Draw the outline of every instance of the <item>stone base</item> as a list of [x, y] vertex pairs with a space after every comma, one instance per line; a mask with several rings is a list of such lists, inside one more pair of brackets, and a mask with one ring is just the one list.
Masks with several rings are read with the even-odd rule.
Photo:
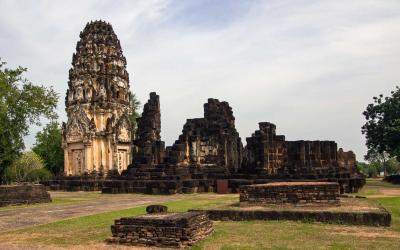
[[222, 221], [234, 221], [257, 220], [285, 220], [314, 222], [321, 222], [335, 224], [360, 225], [371, 226], [378, 226], [389, 227], [391, 223], [391, 215], [384, 207], [377, 205], [366, 199], [346, 198], [341, 198], [341, 206], [324, 206], [320, 207], [312, 206], [298, 206], [288, 205], [284, 206], [278, 205], [262, 206], [242, 207], [238, 204], [234, 204], [213, 209], [205, 210], [190, 210], [198, 212], [206, 212], [211, 220]]
[[174, 247], [178, 248], [192, 245], [197, 241], [204, 238], [213, 232], [212, 223], [205, 212], [187, 212], [185, 213], [160, 213], [148, 214], [136, 217], [124, 218], [115, 221], [115, 224], [111, 226], [111, 229], [113, 237], [107, 240], [108, 243], [114, 243], [130, 245], [166, 247]]
[[298, 179], [279, 177], [262, 176], [242, 174], [226, 175], [221, 176], [209, 174], [207, 177], [194, 175], [192, 179], [184, 179], [179, 176], [167, 176], [160, 179], [140, 179], [121, 176], [113, 178], [85, 178], [77, 176], [71, 177], [63, 177], [58, 179], [42, 182], [49, 190], [56, 191], [101, 191], [104, 193], [134, 193], [157, 194], [192, 193], [211, 192], [217, 192], [217, 180], [227, 180], [228, 184], [227, 193], [239, 193], [239, 186], [276, 182], [311, 181], [320, 181], [339, 182], [341, 193], [346, 192], [355, 192], [365, 184], [365, 179], [341, 179], [335, 178], [305, 179]]
[[240, 206], [251, 206], [275, 204], [284, 204], [307, 205], [314, 204], [319, 206], [322, 205], [339, 205], [339, 184], [335, 182], [278, 182], [274, 183], [241, 186], [239, 190], [240, 196]]
[[21, 185], [5, 185], [0, 186], [0, 206], [15, 205], [27, 204], [42, 203], [52, 202], [50, 195], [46, 190], [44, 185], [38, 184], [23, 184]]

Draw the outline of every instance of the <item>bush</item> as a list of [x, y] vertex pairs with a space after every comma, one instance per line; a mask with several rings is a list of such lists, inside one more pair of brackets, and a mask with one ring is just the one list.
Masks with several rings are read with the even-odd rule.
[[52, 173], [48, 170], [45, 168], [41, 168], [43, 169], [37, 169], [33, 170], [28, 174], [27, 179], [28, 182], [38, 182], [46, 180], [48, 180], [52, 177]]
[[361, 172], [369, 177], [375, 177], [379, 175], [383, 170], [383, 167], [379, 164], [375, 162], [367, 164], [369, 163], [358, 162], [357, 165]]
[[46, 169], [44, 169], [44, 163], [40, 156], [33, 152], [25, 152], [7, 168], [5, 172], [4, 177], [5, 182], [10, 183], [14, 182], [18, 183], [25, 182], [35, 182], [48, 179], [51, 177], [51, 173]]

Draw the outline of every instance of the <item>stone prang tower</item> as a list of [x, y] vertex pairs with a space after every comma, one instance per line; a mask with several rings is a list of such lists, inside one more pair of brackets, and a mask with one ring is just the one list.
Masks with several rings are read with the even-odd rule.
[[129, 83], [129, 78], [126, 68], [126, 60], [122, 53], [121, 45], [111, 25], [103, 21], [89, 22], [80, 34], [80, 40], [77, 44], [76, 51], [72, 59], [72, 67], [69, 72], [68, 88], [65, 101], [68, 122], [63, 124], [64, 170], [64, 175], [80, 175], [84, 173], [101, 172], [106, 174], [110, 171], [121, 171], [127, 168], [131, 161], [131, 150], [132, 132], [130, 118], [131, 113]]

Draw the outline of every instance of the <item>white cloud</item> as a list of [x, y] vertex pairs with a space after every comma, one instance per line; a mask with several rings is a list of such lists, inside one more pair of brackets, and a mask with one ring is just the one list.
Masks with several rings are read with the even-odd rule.
[[[209, 2], [175, 1], [9, 1], [0, 0], [0, 7], [3, 11], [0, 17], [0, 56], [12, 66], [21, 65], [30, 68], [28, 77], [35, 82], [52, 84], [61, 95], [59, 110], [65, 120], [63, 101], [66, 90], [70, 63], [80, 31], [90, 19], [103, 19], [111, 22], [119, 38], [128, 62], [132, 90], [137, 94], [142, 103], [146, 102], [149, 91], [156, 91], [161, 95], [162, 115], [162, 137], [170, 145], [179, 135], [186, 118], [203, 116], [203, 104], [209, 96], [228, 101], [233, 108], [237, 127], [244, 141], [257, 127], [260, 121], [276, 122], [278, 133], [285, 134], [288, 140], [305, 139], [324, 139], [335, 140], [346, 149], [353, 149], [361, 160], [365, 151], [364, 140], [360, 130], [363, 123], [362, 111], [375, 95], [392, 91], [400, 78], [400, 72], [395, 68], [400, 62], [400, 50], [397, 45], [400, 39], [400, 2], [393, 1], [254, 1], [237, 4], [233, 1], [213, 1]], [[31, 135], [27, 140], [30, 145], [34, 139]]]

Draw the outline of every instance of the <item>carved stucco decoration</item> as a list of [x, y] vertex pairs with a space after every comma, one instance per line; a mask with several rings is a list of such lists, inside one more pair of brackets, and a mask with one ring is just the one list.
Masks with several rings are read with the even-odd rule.
[[131, 123], [128, 116], [125, 114], [123, 114], [118, 121], [114, 129], [116, 133], [117, 137], [117, 140], [120, 142], [130, 142], [131, 140]]
[[90, 120], [82, 109], [81, 106], [76, 106], [73, 111], [72, 110], [71, 116], [66, 126], [67, 135], [66, 140], [67, 138], [67, 143], [80, 142], [89, 143], [91, 139], [92, 135], [92, 132], [96, 131], [95, 130], [95, 126], [94, 121]]

